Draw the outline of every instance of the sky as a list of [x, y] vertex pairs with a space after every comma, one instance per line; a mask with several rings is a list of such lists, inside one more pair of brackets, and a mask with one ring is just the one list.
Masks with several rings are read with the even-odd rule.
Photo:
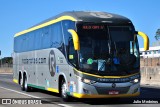
[[[154, 37], [158, 28], [160, 28], [160, 0], [0, 0], [0, 43], [1, 57], [10, 57], [13, 52], [13, 46], [14, 34], [21, 31], [26, 29], [44, 20], [56, 15], [65, 11], [101, 11], [113, 13], [117, 14], [122, 15], [130, 19], [133, 23], [137, 31], [142, 31], [148, 35], [150, 40], [150, 45], [151, 47], [152, 43], [156, 41]], [[143, 39], [139, 37], [139, 39], [138, 37], [140, 47], [143, 47]]]

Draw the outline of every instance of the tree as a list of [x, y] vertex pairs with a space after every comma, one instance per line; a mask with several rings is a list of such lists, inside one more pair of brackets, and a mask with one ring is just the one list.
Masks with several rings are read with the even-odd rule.
[[160, 40], [160, 29], [157, 29], [155, 38], [156, 40]]
[[1, 61], [2, 59], [2, 64], [13, 64], [13, 60], [12, 57], [5, 57], [0, 60]]

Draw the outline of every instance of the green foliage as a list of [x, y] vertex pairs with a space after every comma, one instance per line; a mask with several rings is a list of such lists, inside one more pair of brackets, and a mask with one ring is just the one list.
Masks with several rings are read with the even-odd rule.
[[2, 60], [2, 64], [13, 64], [13, 58], [11, 57], [5, 57], [1, 59], [0, 60], [1, 62]]
[[156, 40], [160, 40], [160, 29], [157, 29], [155, 38]]

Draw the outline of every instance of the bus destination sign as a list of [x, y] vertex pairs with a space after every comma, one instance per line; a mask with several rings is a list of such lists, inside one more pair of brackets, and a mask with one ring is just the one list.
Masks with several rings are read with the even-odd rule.
[[85, 30], [100, 30], [104, 29], [104, 25], [84, 25], [81, 27]]

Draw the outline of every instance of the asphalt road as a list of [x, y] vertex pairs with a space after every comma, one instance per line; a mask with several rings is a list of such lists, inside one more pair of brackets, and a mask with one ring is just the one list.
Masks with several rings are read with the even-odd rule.
[[[25, 107], [31, 107], [29, 106], [38, 107], [44, 106], [51, 107], [49, 106], [56, 107], [98, 107], [120, 107], [152, 107], [150, 106], [156, 107], [160, 107], [160, 104], [125, 104], [125, 103], [135, 100], [126, 99], [101, 99], [89, 100], [83, 99], [81, 100], [75, 99], [71, 102], [67, 102], [67, 103], [61, 101], [60, 103], [60, 98], [58, 94], [55, 94], [50, 92], [39, 90], [35, 90], [31, 92], [27, 92], [21, 91], [21, 90], [20, 86], [12, 82], [12, 74], [0, 74], [0, 98], [36, 98], [46, 102], [46, 100], [48, 104], [36, 105], [2, 105], [1, 103], [0, 107], [8, 107], [12, 106], [18, 107], [16, 106]], [[138, 98], [141, 100], [134, 99], [136, 100], [135, 101], [149, 100], [153, 100], [156, 101], [159, 97], [160, 99], [160, 87], [152, 86], [142, 86], [141, 89], [141, 94]], [[151, 99], [148, 99], [149, 98]], [[119, 104], [120, 103], [122, 104]]]

